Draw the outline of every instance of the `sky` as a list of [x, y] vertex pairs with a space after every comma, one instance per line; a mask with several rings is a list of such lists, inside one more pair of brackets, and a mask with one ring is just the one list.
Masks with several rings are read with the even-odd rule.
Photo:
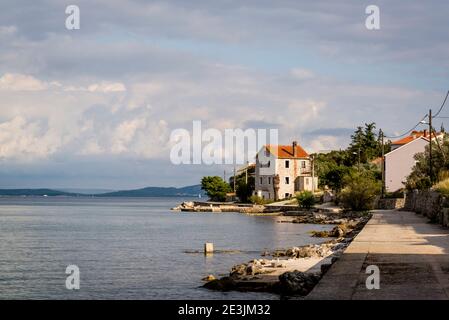
[[[354, 129], [367, 122], [374, 122], [389, 135], [399, 134], [413, 126], [431, 108], [438, 109], [449, 86], [449, 2], [445, 1], [297, 1], [244, 1], [240, 0], [188, 1], [49, 0], [45, 1], [1, 0], [0, 5], [0, 188], [92, 188], [125, 189], [149, 186], [181, 186], [197, 184], [203, 175], [222, 175], [226, 167], [219, 165], [175, 165], [170, 162], [171, 131], [181, 128], [192, 130], [192, 120], [201, 120], [203, 127], [224, 130], [228, 128], [278, 128], [280, 142], [289, 144], [295, 139], [309, 152], [345, 148]], [[77, 5], [80, 10], [80, 30], [68, 30], [65, 25], [67, 5]], [[380, 10], [380, 30], [368, 30], [365, 25], [367, 5], [377, 5]], [[435, 126], [439, 127], [443, 119], [435, 119]]]

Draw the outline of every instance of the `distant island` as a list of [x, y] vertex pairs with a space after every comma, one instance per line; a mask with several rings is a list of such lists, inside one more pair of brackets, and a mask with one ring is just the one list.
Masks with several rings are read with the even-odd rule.
[[198, 197], [198, 195], [205, 196], [205, 194], [200, 185], [195, 185], [178, 188], [174, 187], [148, 187], [139, 189], [127, 190], [122, 190], [110, 192], [94, 194], [78, 192], [70, 192], [59, 190], [45, 188], [31, 189], [0, 189], [0, 196], [50, 196], [48, 197], [56, 196], [79, 197], [87, 196], [92, 197], [185, 197], [187, 196]]

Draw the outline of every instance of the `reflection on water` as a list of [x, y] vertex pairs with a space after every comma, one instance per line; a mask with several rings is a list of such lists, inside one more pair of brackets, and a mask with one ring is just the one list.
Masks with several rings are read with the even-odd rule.
[[[221, 299], [277, 299], [277, 296], [263, 293], [213, 292], [200, 288], [202, 278], [208, 274], [225, 275], [231, 266], [255, 258], [259, 258], [261, 251], [318, 242], [322, 240], [308, 236], [308, 231], [329, 229], [329, 226], [306, 225], [285, 223], [276, 223], [277, 217], [250, 216], [234, 213], [174, 213], [168, 209], [183, 200], [178, 198], [147, 198], [143, 199], [93, 198], [0, 198], [0, 299]], [[70, 291], [65, 288], [65, 268], [73, 263], [80, 268], [81, 288], [77, 291]], [[213, 242], [217, 250], [236, 250], [236, 252], [210, 255], [192, 254], [185, 251], [202, 250], [204, 242]]]

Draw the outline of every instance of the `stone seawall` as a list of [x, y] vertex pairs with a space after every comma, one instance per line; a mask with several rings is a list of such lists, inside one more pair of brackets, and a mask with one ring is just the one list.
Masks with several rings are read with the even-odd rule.
[[383, 199], [379, 199], [377, 202], [376, 208], [379, 209], [386, 210], [399, 209], [404, 207], [405, 203], [405, 199], [403, 198], [385, 198]]
[[438, 223], [446, 227], [449, 227], [449, 199], [446, 197], [435, 191], [419, 190], [421, 191], [415, 190], [407, 193], [405, 203], [404, 210], [408, 211], [412, 211], [427, 217], [431, 222]]

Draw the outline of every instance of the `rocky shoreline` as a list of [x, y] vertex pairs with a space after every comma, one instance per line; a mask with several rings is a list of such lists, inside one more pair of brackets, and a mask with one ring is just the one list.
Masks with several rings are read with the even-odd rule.
[[336, 224], [332, 231], [314, 232], [312, 236], [333, 238], [321, 244], [287, 248], [288, 249], [261, 253], [262, 258], [249, 261], [232, 267], [228, 276], [217, 279], [211, 275], [205, 278], [204, 288], [222, 291], [257, 291], [277, 293], [286, 296], [292, 296], [303, 297], [307, 295], [330, 267], [343, 253], [346, 248], [367, 222], [370, 218], [370, 214], [349, 212], [321, 214], [312, 211], [284, 220], [278, 221], [284, 223], [303, 223], [326, 224]]

